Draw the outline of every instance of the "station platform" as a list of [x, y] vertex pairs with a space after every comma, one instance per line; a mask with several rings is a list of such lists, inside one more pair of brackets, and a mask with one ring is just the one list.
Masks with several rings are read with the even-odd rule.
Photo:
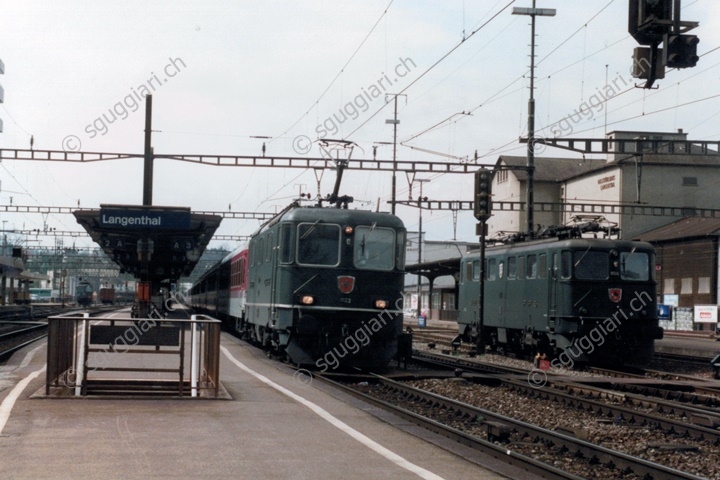
[[[433, 444], [442, 440], [405, 422], [349, 397], [315, 379], [293, 375], [293, 369], [269, 359], [259, 350], [223, 333], [221, 341], [220, 379], [227, 394], [222, 399], [109, 397], [51, 398], [44, 396], [46, 345], [41, 343], [17, 353], [0, 371], [0, 477], [7, 479], [99, 478], [104, 480], [125, 478], [162, 479], [172, 478], [323, 479], [327, 478], [440, 479], [472, 479], [529, 478], [522, 472], [498, 474], [463, 459], [463, 447], [452, 453]], [[488, 457], [493, 470], [503, 467]]]
[[699, 357], [703, 357], [709, 360], [720, 354], [720, 342], [716, 341], [714, 337], [707, 334], [679, 334], [666, 331], [664, 338], [655, 342], [655, 352], [660, 353]]

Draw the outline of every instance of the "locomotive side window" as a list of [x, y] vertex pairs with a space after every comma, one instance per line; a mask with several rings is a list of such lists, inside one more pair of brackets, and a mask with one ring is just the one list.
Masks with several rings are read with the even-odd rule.
[[582, 280], [606, 280], [609, 276], [609, 256], [608, 252], [592, 251], [586, 250], [584, 251], [577, 251], [573, 252], [573, 265], [576, 278]]
[[533, 254], [527, 256], [527, 279], [533, 279], [537, 277], [537, 256]]
[[519, 256], [518, 258], [517, 277], [521, 279], [522, 279], [525, 274], [525, 257], [523, 256]]
[[396, 235], [396, 247], [397, 251], [396, 256], [396, 268], [402, 270], [403, 270], [405, 266], [406, 244], [406, 235], [405, 231], [398, 231]]
[[466, 271], [465, 278], [466, 282], [471, 282], [472, 280], [472, 263], [468, 261], [465, 265], [465, 273]]
[[622, 280], [648, 281], [650, 272], [650, 267], [649, 258], [647, 254], [643, 252], [620, 252], [620, 274]]
[[395, 231], [391, 229], [366, 226], [357, 226], [355, 230], [354, 245], [354, 265], [359, 269], [389, 271], [394, 268], [395, 254]]
[[493, 258], [494, 259], [489, 259], [487, 262], [487, 274], [486, 278], [489, 280], [495, 280], [497, 277], [497, 260]]
[[474, 262], [473, 260], [473, 281], [479, 281], [480, 279], [480, 264], [479, 260], [475, 260]]
[[260, 238], [257, 243], [256, 253], [255, 257], [256, 261], [256, 264], [259, 265], [263, 263], [264, 251], [264, 245], [265, 243], [264, 238]]
[[501, 260], [498, 264], [498, 276], [501, 280], [503, 278], [504, 272], [504, 262]]
[[339, 263], [340, 241], [340, 225], [313, 223], [302, 223], [298, 225], [297, 254], [297, 263], [305, 265], [330, 266], [337, 266]]
[[295, 243], [294, 238], [295, 229], [293, 224], [283, 224], [281, 228], [280, 237], [280, 263], [285, 264], [292, 263], [294, 250], [293, 249]]
[[515, 257], [508, 257], [508, 279], [515, 279], [517, 276], [517, 258]]
[[546, 254], [541, 254], [539, 255], [538, 256], [538, 264], [537, 268], [538, 278], [542, 279], [547, 278], [547, 258]]
[[267, 237], [266, 242], [266, 261], [270, 261], [272, 256], [273, 242], [274, 237], [273, 232], [270, 232]]
[[562, 251], [561, 256], [561, 278], [566, 279], [571, 278], [572, 274], [572, 257], [570, 251]]

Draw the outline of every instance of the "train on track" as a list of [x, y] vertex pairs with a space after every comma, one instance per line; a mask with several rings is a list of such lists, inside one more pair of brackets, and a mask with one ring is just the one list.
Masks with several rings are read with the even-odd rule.
[[396, 353], [402, 333], [402, 294], [405, 272], [406, 229], [399, 218], [392, 214], [316, 206], [301, 206], [296, 202], [281, 212], [252, 235], [247, 247], [231, 253], [199, 279], [190, 290], [190, 302], [193, 308], [220, 318], [231, 331], [297, 364], [321, 369], [386, 367]]
[[[514, 242], [488, 247], [485, 254], [484, 307], [480, 326], [480, 251], [462, 258], [459, 284], [458, 341], [475, 342], [494, 351], [527, 355], [546, 354], [554, 366], [575, 367], [579, 365], [646, 365], [654, 354], [654, 340], [663, 338], [663, 330], [658, 325], [654, 248], [649, 243], [601, 238], [581, 238], [582, 229], [566, 229], [551, 238]], [[590, 228], [597, 230], [598, 224], [591, 224]]]
[[85, 280], [80, 280], [75, 288], [75, 300], [77, 305], [84, 306], [90, 306], [93, 302], [94, 289], [91, 283]]

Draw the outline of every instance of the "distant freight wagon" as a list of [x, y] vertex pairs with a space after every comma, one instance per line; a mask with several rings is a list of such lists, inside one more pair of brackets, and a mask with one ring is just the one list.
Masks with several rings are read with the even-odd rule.
[[115, 300], [115, 291], [114, 287], [101, 287], [99, 291], [99, 299], [100, 303], [105, 304], [114, 304]]

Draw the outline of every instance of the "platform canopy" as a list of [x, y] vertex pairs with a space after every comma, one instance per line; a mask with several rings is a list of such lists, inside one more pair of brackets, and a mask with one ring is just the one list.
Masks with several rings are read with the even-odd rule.
[[119, 265], [121, 272], [135, 275], [139, 280], [157, 283], [171, 283], [183, 276], [191, 273], [222, 220], [221, 216], [192, 213], [188, 207], [175, 207], [121, 205], [101, 205], [100, 209], [88, 210], [80, 210], [73, 212], [78, 222], [111, 259]]

